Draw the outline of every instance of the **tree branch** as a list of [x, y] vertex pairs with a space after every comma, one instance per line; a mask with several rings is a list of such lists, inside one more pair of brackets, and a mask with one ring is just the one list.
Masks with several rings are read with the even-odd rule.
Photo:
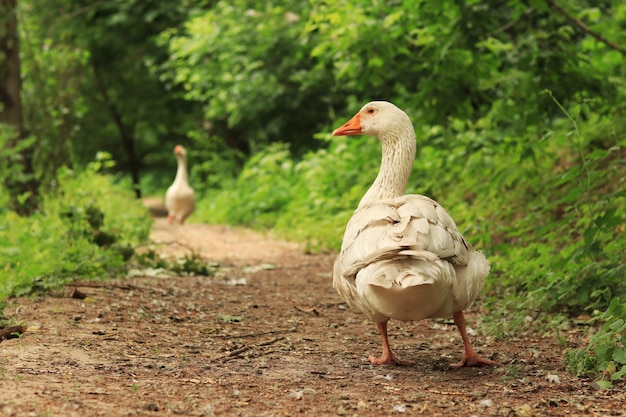
[[82, 7], [71, 12], [63, 15], [58, 16], [54, 23], [50, 26], [47, 32], [47, 37], [53, 37], [52, 34], [58, 25], [63, 23], [65, 19], [68, 20], [77, 16], [88, 12], [108, 2], [108, 0], [99, 0], [89, 5]]
[[607, 39], [600, 34], [594, 31], [578, 18], [572, 15], [564, 8], [558, 4], [557, 4], [555, 0], [545, 0], [550, 7], [558, 12], [579, 28], [597, 40], [603, 43], [609, 47], [620, 52], [622, 54], [626, 56], [626, 49], [615, 43]]
[[137, 198], [141, 198], [140, 182], [138, 166], [135, 149], [135, 141], [133, 136], [129, 131], [124, 123], [122, 115], [108, 93], [107, 89], [100, 72], [100, 67], [92, 57], [91, 61], [95, 82], [102, 96], [104, 103], [108, 110], [118, 130], [123, 145], [127, 153], [132, 179], [134, 190]]

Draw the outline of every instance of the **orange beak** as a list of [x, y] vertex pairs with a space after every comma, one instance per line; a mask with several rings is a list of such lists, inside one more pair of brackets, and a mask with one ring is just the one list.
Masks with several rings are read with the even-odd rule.
[[362, 130], [360, 120], [360, 115], [357, 113], [356, 115], [342, 126], [334, 130], [332, 134], [334, 136], [342, 136], [362, 134]]
[[176, 145], [174, 149], [174, 154], [181, 154], [183, 153], [183, 149], [181, 145]]

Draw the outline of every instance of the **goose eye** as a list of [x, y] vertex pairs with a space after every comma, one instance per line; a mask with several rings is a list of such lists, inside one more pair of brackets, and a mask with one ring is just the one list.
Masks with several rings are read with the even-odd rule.
[[372, 108], [370, 108], [366, 110], [366, 113], [372, 115], [376, 113], [376, 110]]

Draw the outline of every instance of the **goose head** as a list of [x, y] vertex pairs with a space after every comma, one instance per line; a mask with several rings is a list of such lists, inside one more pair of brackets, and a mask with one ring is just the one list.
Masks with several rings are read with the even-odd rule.
[[186, 157], [187, 155], [185, 148], [181, 145], [176, 145], [174, 149], [174, 153], [177, 157], [179, 156]]
[[354, 117], [333, 132], [333, 136], [343, 136], [363, 134], [377, 137], [382, 145], [382, 158], [379, 172], [373, 184], [360, 201], [359, 208], [372, 202], [387, 198], [394, 198], [404, 194], [412, 168], [416, 152], [416, 140], [415, 131], [411, 121], [407, 114], [390, 102], [382, 101], [375, 101], [365, 104]]
[[381, 139], [389, 135], [398, 136], [393, 134], [401, 130], [409, 129], [412, 130], [412, 124], [407, 114], [392, 103], [385, 101], [373, 101], [364, 105], [356, 115], [342, 126], [336, 129], [333, 133], [334, 136], [342, 136], [363, 134], [377, 137]]

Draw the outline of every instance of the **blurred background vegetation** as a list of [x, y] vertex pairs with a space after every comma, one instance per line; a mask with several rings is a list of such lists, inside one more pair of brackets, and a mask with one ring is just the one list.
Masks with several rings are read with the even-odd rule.
[[76, 278], [113, 276], [123, 270], [135, 247], [146, 239], [151, 223], [137, 196], [162, 196], [175, 175], [174, 145], [181, 143], [190, 150], [191, 183], [200, 198], [191, 222], [229, 223], [262, 229], [299, 242], [309, 251], [337, 251], [346, 221], [377, 172], [380, 151], [376, 140], [366, 137], [332, 138], [329, 133], [372, 99], [391, 100], [411, 116], [418, 134], [418, 154], [408, 191], [428, 195], [447, 207], [468, 239], [487, 253], [493, 265], [484, 302], [488, 327], [502, 336], [531, 330], [559, 337], [572, 325], [588, 326], [589, 345], [570, 351], [564, 364], [574, 373], [597, 377], [602, 387], [623, 386], [626, 373], [625, 187], [626, 183], [626, 0], [442, 0], [366, 1], [150, 0], [46, 0], [0, 0], [0, 284], [0, 298], [47, 289]]

